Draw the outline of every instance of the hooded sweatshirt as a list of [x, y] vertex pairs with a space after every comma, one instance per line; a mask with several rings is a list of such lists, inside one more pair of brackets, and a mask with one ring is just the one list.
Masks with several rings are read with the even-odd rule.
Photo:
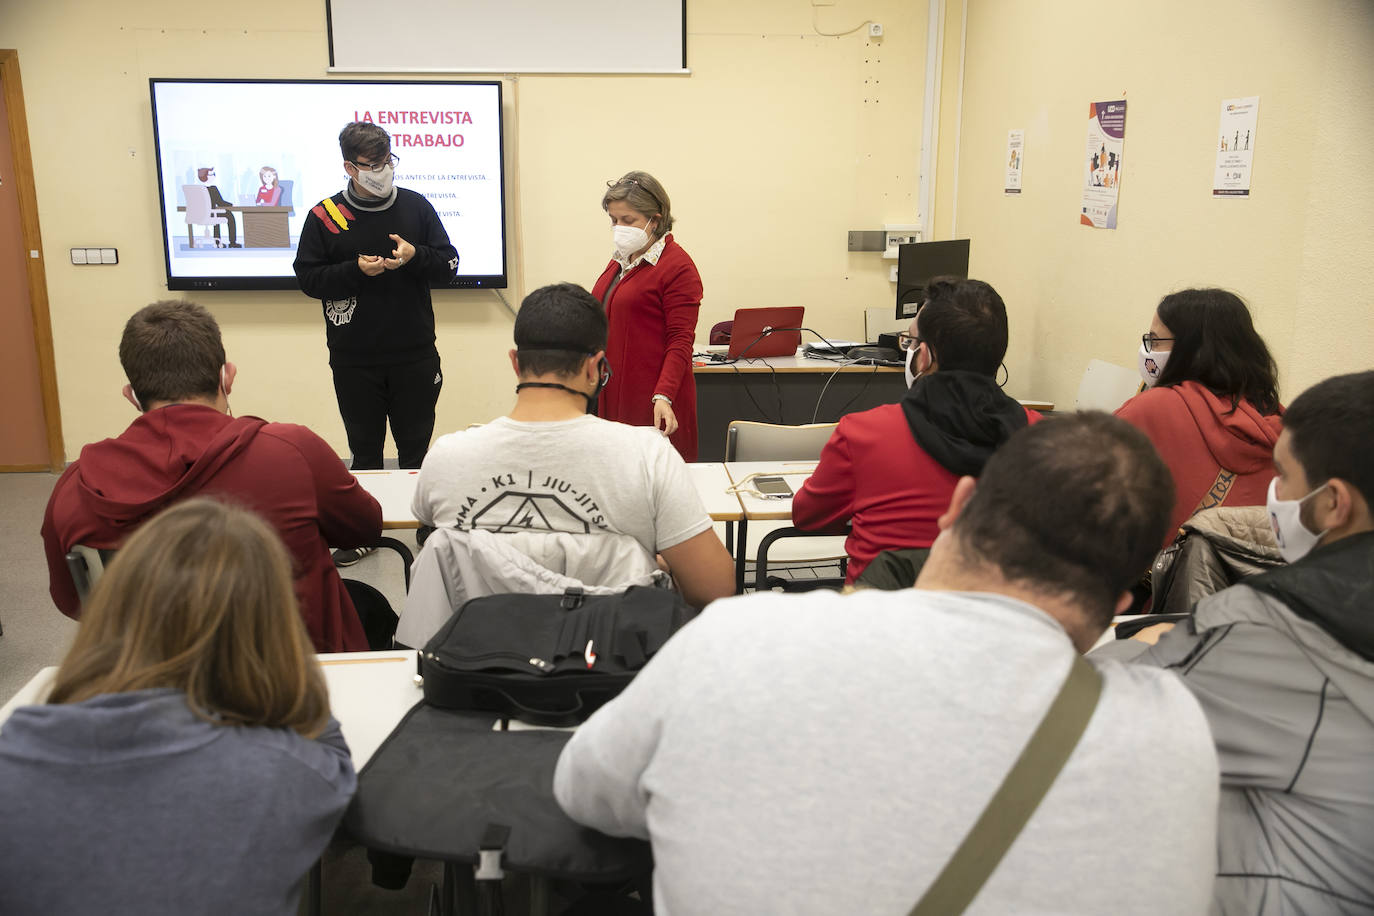
[[326, 847], [357, 785], [353, 766], [337, 722], [331, 719], [320, 737], [312, 741], [289, 729], [216, 725], [194, 715], [179, 689], [150, 689], [95, 697], [79, 703], [20, 707], [0, 730], [0, 808], [4, 813], [4, 829], [0, 831], [0, 912], [13, 915], [99, 912], [113, 916], [155, 916], [159, 914], [295, 914], [303, 876]]
[[1209, 721], [1221, 765], [1222, 790], [1218, 824], [1218, 867], [1213, 913], [1241, 916], [1280, 916], [1292, 913], [1374, 913], [1374, 778], [1370, 771], [1374, 742], [1374, 531], [1323, 544], [1292, 565], [1254, 576], [1199, 602], [1193, 618], [1174, 628], [1138, 657], [1141, 662], [1175, 670], [1199, 701]]
[[992, 379], [969, 372], [942, 370], [918, 379], [902, 403], [881, 406], [842, 417], [822, 453], [815, 472], [796, 493], [791, 511], [794, 525], [814, 531], [842, 531], [846, 522], [851, 525], [846, 542], [847, 582], [853, 582], [881, 550], [930, 547], [939, 533], [937, 521], [945, 511], [961, 474], [977, 474], [994, 449], [1017, 429], [1042, 418], [999, 391]]
[[1139, 429], [1150, 439], [1168, 467], [1175, 483], [1175, 503], [1166, 545], [1174, 539], [1180, 525], [1198, 510], [1220, 505], [1233, 506], [1264, 505], [1272, 472], [1272, 452], [1282, 428], [1281, 412], [1265, 417], [1247, 400], [1241, 400], [1233, 411], [1229, 398], [1216, 395], [1201, 384], [1191, 381], [1175, 386], [1149, 389], [1127, 401], [1115, 414]]
[[50, 573], [50, 592], [60, 611], [78, 618], [81, 607], [64, 558], [73, 547], [116, 548], [142, 523], [167, 505], [198, 495], [213, 495], [256, 511], [277, 530], [292, 557], [296, 594], [313, 644], [321, 652], [365, 650], [369, 647], [357, 613], [330, 558], [329, 548], [368, 545], [381, 534], [381, 509], [324, 441], [303, 426], [267, 422], [257, 417], [232, 418], [207, 405], [176, 404], [143, 413], [121, 436], [88, 445], [60, 478], [47, 506], [42, 530]]

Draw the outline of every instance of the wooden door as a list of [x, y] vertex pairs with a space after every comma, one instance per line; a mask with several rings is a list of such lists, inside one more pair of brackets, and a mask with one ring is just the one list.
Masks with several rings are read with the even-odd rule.
[[0, 470], [61, 470], [64, 459], [57, 408], [50, 328], [41, 259], [30, 255], [41, 252], [36, 207], [16, 51], [0, 51], [0, 163]]

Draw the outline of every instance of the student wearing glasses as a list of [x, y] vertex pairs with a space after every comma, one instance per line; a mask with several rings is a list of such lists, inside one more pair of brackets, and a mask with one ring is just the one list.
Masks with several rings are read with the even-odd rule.
[[614, 253], [593, 289], [593, 295], [601, 302], [609, 320], [607, 358], [615, 373], [598, 400], [598, 415], [609, 420], [659, 429], [688, 463], [696, 460], [698, 450], [695, 383], [692, 371], [692, 355], [702, 291], [702, 281], [692, 259], [670, 234], [673, 222], [668, 195], [659, 182], [645, 171], [633, 171], [610, 183], [601, 204], [611, 219]]
[[792, 519], [797, 528], [840, 533], [849, 523], [847, 581], [852, 583], [882, 550], [929, 548], [939, 533], [938, 521], [946, 512], [960, 476], [978, 477], [989, 458], [1014, 432], [1041, 418], [1002, 392], [995, 379], [1009, 343], [1005, 304], [993, 286], [975, 279], [937, 278], [929, 282], [925, 301], [900, 343], [906, 352], [909, 389], [902, 401], [843, 416], [821, 454], [817, 468], [793, 498]]
[[442, 381], [430, 287], [446, 285], [455, 275], [459, 257], [433, 207], [421, 194], [393, 185], [394, 170], [400, 158], [391, 153], [389, 134], [373, 123], [353, 121], [338, 135], [348, 186], [313, 207], [302, 228], [294, 269], [303, 293], [322, 302], [335, 391], [352, 453], [352, 470], [381, 468], [383, 444], [389, 419], [401, 468], [418, 468], [429, 445]]
[[1177, 493], [1168, 540], [1172, 541], [1180, 525], [1197, 511], [1218, 506], [1264, 506], [1272, 470], [1272, 453], [1280, 433], [1283, 408], [1278, 397], [1275, 362], [1264, 341], [1256, 331], [1245, 303], [1236, 294], [1220, 289], [1187, 289], [1163, 297], [1141, 342], [1138, 365], [1146, 388], [1116, 411], [1116, 415], [1142, 430], [1151, 440], [1172, 472]]

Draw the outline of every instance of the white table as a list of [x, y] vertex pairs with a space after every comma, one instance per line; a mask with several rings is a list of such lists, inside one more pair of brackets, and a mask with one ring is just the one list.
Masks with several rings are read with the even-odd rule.
[[731, 491], [732, 481], [723, 462], [704, 462], [688, 464], [689, 473], [708, 514], [713, 521], [741, 521], [744, 517], [742, 503], [737, 495]]
[[[412, 650], [358, 653], [331, 653], [318, 656], [329, 691], [332, 712], [339, 721], [356, 769], [360, 770], [403, 717], [422, 696], [422, 689], [415, 683], [416, 653]], [[57, 666], [43, 668], [0, 709], [0, 726], [18, 706], [44, 702], [57, 672]]]
[[412, 501], [419, 471], [414, 469], [389, 469], [385, 470], [363, 470], [352, 472], [358, 481], [381, 505], [383, 517], [382, 529], [416, 529], [420, 524], [411, 511]]

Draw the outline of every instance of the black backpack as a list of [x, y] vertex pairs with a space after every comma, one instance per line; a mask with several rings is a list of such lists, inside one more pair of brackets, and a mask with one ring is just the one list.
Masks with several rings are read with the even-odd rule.
[[613, 595], [587, 595], [577, 588], [560, 595], [495, 594], [466, 601], [418, 654], [425, 701], [437, 707], [490, 712], [543, 726], [568, 726], [580, 723], [626, 687], [638, 671], [695, 612], [676, 591], [637, 586]]

